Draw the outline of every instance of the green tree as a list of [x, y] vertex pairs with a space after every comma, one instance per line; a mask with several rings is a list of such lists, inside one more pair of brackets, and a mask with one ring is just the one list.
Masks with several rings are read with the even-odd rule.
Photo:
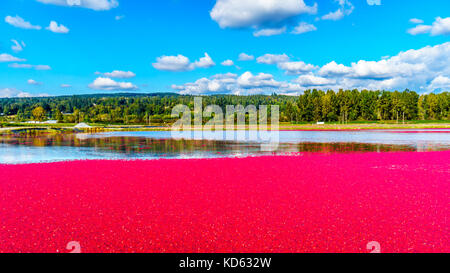
[[62, 113], [62, 112], [57, 109], [56, 109], [54, 114], [54, 118], [59, 122], [57, 123], [62, 123], [64, 121], [64, 117]]
[[39, 121], [43, 121], [45, 117], [45, 111], [43, 107], [39, 106], [40, 107], [37, 107], [32, 110], [32, 114], [34, 118], [34, 120]]

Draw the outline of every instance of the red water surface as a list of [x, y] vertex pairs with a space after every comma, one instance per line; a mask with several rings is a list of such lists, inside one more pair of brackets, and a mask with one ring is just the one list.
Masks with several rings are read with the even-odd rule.
[[449, 227], [450, 151], [421, 153], [311, 154], [286, 157], [225, 158], [217, 159], [132, 161], [84, 161], [22, 165], [0, 165], [0, 252], [68, 252], [66, 246], [71, 240], [80, 242], [82, 252], [368, 252], [367, 244], [372, 241], [380, 242], [382, 252], [450, 252]]

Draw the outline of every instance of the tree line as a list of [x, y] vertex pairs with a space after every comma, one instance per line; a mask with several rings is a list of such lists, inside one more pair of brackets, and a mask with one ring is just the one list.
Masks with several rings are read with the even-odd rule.
[[[225, 113], [226, 105], [254, 105], [258, 107], [262, 105], [268, 105], [270, 114], [270, 106], [277, 104], [280, 108], [280, 118], [282, 122], [315, 122], [320, 121], [345, 123], [351, 121], [379, 121], [438, 120], [450, 120], [450, 92], [424, 94], [420, 95], [413, 91], [407, 90], [402, 92], [355, 90], [324, 91], [320, 90], [308, 90], [299, 96], [288, 96], [273, 94], [269, 96], [265, 95], [240, 96], [230, 95], [220, 95], [202, 96], [204, 107], [208, 105], [219, 105]], [[172, 108], [179, 104], [188, 105], [193, 111], [194, 103], [194, 96], [165, 93], [155, 94], [111, 94], [85, 95], [33, 98], [6, 98], [0, 99], [0, 121], [11, 121], [20, 122], [33, 120], [42, 121], [50, 119], [63, 123], [73, 123], [86, 122], [93, 123], [126, 124], [171, 123], [176, 119], [171, 116]]]

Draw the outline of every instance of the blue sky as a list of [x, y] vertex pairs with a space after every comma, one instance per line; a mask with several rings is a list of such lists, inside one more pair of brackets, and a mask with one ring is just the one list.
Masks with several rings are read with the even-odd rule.
[[[330, 89], [353, 88], [400, 90], [408, 88], [423, 92], [438, 90], [450, 90], [450, 17], [450, 0], [411, 1], [383, 0], [195, 0], [142, 1], [138, 0], [1, 0], [0, 6], [0, 97], [125, 92], [175, 92], [195, 94], [229, 93], [238, 94], [270, 93], [297, 94], [308, 88]], [[244, 61], [239, 59], [241, 52], [254, 57]]]

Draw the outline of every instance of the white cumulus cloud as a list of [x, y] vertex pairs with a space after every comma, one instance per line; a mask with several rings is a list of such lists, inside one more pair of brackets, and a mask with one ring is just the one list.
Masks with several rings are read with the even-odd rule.
[[239, 56], [238, 60], [241, 61], [249, 61], [254, 60], [254, 56], [253, 55], [249, 55], [245, 53], [241, 53]]
[[24, 92], [14, 88], [2, 88], [4, 89], [0, 89], [0, 98], [5, 98], [22, 97], [30, 97], [32, 96], [30, 93]]
[[61, 24], [59, 26], [58, 23], [54, 21], [51, 21], [50, 24], [46, 29], [51, 31], [55, 33], [58, 33], [65, 34], [69, 32], [69, 29], [65, 26]]
[[215, 65], [214, 61], [211, 58], [206, 52], [204, 56], [193, 63], [186, 57], [182, 55], [172, 56], [162, 56], [157, 58], [156, 62], [152, 64], [154, 68], [159, 70], [166, 71], [178, 72], [183, 71], [189, 71], [198, 68], [207, 68]]
[[40, 82], [38, 82], [32, 79], [30, 79], [26, 82], [30, 85], [42, 85], [42, 83]]
[[433, 80], [430, 85], [429, 88], [430, 91], [433, 91], [437, 89], [448, 90], [450, 90], [450, 76], [444, 76], [440, 75], [434, 79]]
[[419, 49], [413, 49], [400, 53], [395, 56], [377, 61], [360, 60], [351, 64], [351, 66], [346, 66], [332, 62], [322, 67], [318, 72], [320, 76], [337, 79], [337, 87], [344, 88], [388, 89], [388, 90], [409, 88], [419, 91], [433, 90], [437, 86], [442, 84], [444, 77], [450, 77], [450, 66], [447, 64], [450, 59], [450, 42], [433, 46], [429, 46]]
[[291, 59], [285, 54], [266, 54], [257, 58], [257, 62], [263, 64], [276, 64], [284, 62], [287, 62]]
[[344, 14], [342, 10], [340, 9], [337, 10], [329, 13], [323, 16], [322, 15], [322, 20], [331, 20], [336, 21], [342, 19], [344, 16]]
[[226, 66], [233, 66], [234, 64], [235, 63], [231, 60], [226, 60], [222, 62], [221, 65]]
[[273, 75], [265, 73], [260, 73], [256, 75], [254, 75], [250, 72], [248, 71], [244, 73], [237, 79], [237, 83], [240, 87], [248, 89], [254, 88], [273, 87], [277, 87], [281, 85], [279, 82], [275, 81]]
[[428, 25], [419, 25], [413, 28], [409, 29], [408, 30], [407, 32], [412, 35], [415, 35], [429, 33], [431, 31], [432, 27]]
[[155, 69], [166, 71], [187, 71], [192, 69], [191, 67], [190, 60], [186, 57], [182, 55], [178, 55], [176, 56], [162, 56], [157, 58], [157, 62], [152, 64]]
[[309, 32], [315, 31], [318, 29], [313, 25], [305, 22], [298, 23], [300, 24], [296, 26], [292, 32], [294, 34], [301, 34]]
[[370, 6], [377, 5], [381, 5], [381, 0], [367, 0], [368, 5], [372, 5]]
[[292, 74], [290, 75], [301, 74], [307, 72], [309, 72], [318, 68], [317, 66], [310, 64], [305, 64], [307, 63], [300, 61], [296, 61], [298, 62], [284, 62], [278, 63], [278, 67], [286, 72], [286, 74]]
[[9, 54], [3, 53], [1, 54], [0, 55], [0, 62], [21, 62], [26, 61], [26, 59], [22, 59], [11, 55]]
[[209, 78], [202, 78], [194, 82], [181, 85], [172, 85], [172, 88], [182, 94], [246, 94], [269, 93], [273, 92], [276, 88], [281, 88], [289, 85], [283, 82], [279, 82], [274, 79], [273, 75], [264, 73], [260, 73], [255, 75], [248, 71], [239, 76], [231, 73], [215, 75]]
[[312, 74], [307, 74], [309, 75], [302, 75], [295, 79], [294, 82], [300, 84], [301, 86], [308, 87], [312, 87], [332, 85], [336, 83], [336, 80], [322, 77], [316, 76]]
[[94, 74], [101, 75], [102, 75], [106, 77], [113, 78], [119, 78], [123, 79], [132, 78], [136, 76], [136, 74], [130, 71], [125, 71], [115, 70], [111, 72], [101, 73], [102, 72], [97, 72]]
[[450, 17], [445, 18], [437, 17], [434, 23], [432, 24], [431, 35], [435, 36], [438, 35], [449, 35], [450, 33]]
[[33, 68], [33, 65], [29, 64], [23, 64], [14, 63], [7, 65], [12, 68], [22, 68], [29, 69]]
[[303, 0], [285, 0], [281, 1], [277, 0], [217, 0], [216, 3], [210, 13], [211, 18], [218, 23], [221, 28], [238, 28], [259, 27], [281, 22], [282, 21], [295, 16], [306, 13], [313, 14], [317, 12], [317, 3], [312, 6], [307, 6]]
[[180, 94], [203, 94], [224, 93], [228, 93], [233, 91], [235, 87], [237, 75], [230, 73], [225, 74], [218, 74], [213, 76], [209, 78], [202, 78], [192, 83], [188, 83], [181, 85], [172, 85], [172, 89], [179, 91]]
[[416, 18], [412, 18], [408, 21], [410, 21], [410, 23], [417, 24], [421, 24], [425, 22], [421, 19]]
[[51, 67], [48, 65], [35, 65], [33, 66], [35, 70], [51, 70]]
[[354, 8], [353, 4], [350, 1], [346, 0], [334, 0], [339, 3], [340, 8], [337, 10], [333, 12], [331, 12], [321, 17], [323, 18], [320, 19], [325, 20], [331, 20], [336, 21], [341, 19], [345, 16], [349, 15], [353, 12]]
[[5, 22], [15, 27], [26, 29], [31, 29], [40, 30], [41, 28], [41, 26], [36, 25], [32, 25], [30, 22], [26, 21], [22, 18], [20, 16], [16, 15], [15, 17], [10, 16], [6, 16], [5, 18]]
[[7, 65], [12, 68], [25, 69], [45, 70], [51, 70], [51, 67], [47, 65], [38, 65], [26, 64], [20, 63], [22, 64], [17, 63], [14, 63]]
[[11, 49], [15, 52], [19, 52], [23, 50], [26, 45], [23, 41], [19, 43], [17, 40], [13, 39], [10, 41], [13, 42], [13, 46], [12, 44]]
[[110, 10], [110, 9], [118, 7], [119, 3], [117, 0], [36, 0], [39, 2], [46, 4], [50, 4], [71, 7], [79, 7], [86, 8], [98, 11], [105, 10]]
[[213, 60], [211, 58], [206, 52], [204, 56], [205, 57], [200, 58], [198, 61], [194, 62], [193, 67], [193, 69], [198, 68], [208, 68], [214, 66], [215, 66], [215, 64]]
[[285, 25], [284, 27], [278, 28], [267, 28], [256, 31], [252, 34], [256, 37], [266, 36], [270, 36], [279, 35], [285, 33], [287, 29]]
[[349, 67], [346, 67], [346, 66], [342, 64], [338, 64], [334, 61], [331, 62], [323, 66], [319, 71], [319, 75], [323, 76], [327, 76], [331, 77], [336, 76], [342, 76], [350, 73], [353, 70]]
[[39, 97], [45, 97], [49, 95], [47, 94], [42, 94], [34, 95], [30, 93], [26, 92], [13, 88], [2, 88], [4, 89], [0, 89], [0, 98], [20, 98]]
[[450, 17], [445, 18], [437, 17], [433, 23], [432, 25], [424, 25], [420, 24], [413, 28], [409, 29], [408, 30], [407, 32], [412, 35], [424, 34], [428, 34], [428, 33], [433, 36], [442, 35], [449, 35], [450, 33]]
[[138, 88], [137, 86], [129, 82], [117, 82], [109, 78], [103, 77], [97, 77], [99, 78], [95, 79], [93, 83], [89, 84], [89, 88], [97, 90], [116, 91], [122, 90], [125, 91], [137, 90]]
[[300, 74], [297, 78], [285, 81], [276, 80], [273, 75], [265, 73], [255, 74], [248, 71], [239, 76], [233, 74], [226, 76], [222, 74], [207, 78], [203, 78], [191, 83], [171, 86], [182, 94], [204, 94], [215, 93], [238, 94], [255, 94], [262, 93], [269, 94], [273, 92], [280, 94], [298, 94], [305, 90], [314, 88], [339, 90], [340, 89], [400, 90], [409, 89], [423, 93], [438, 90], [450, 90], [450, 42], [429, 46], [418, 49], [411, 49], [390, 57], [385, 57], [378, 60], [356, 60], [348, 65], [340, 64], [333, 60], [321, 67], [299, 61], [291, 62], [286, 54], [279, 55], [267, 54], [258, 58], [260, 63], [276, 64], [278, 68], [289, 74]]

